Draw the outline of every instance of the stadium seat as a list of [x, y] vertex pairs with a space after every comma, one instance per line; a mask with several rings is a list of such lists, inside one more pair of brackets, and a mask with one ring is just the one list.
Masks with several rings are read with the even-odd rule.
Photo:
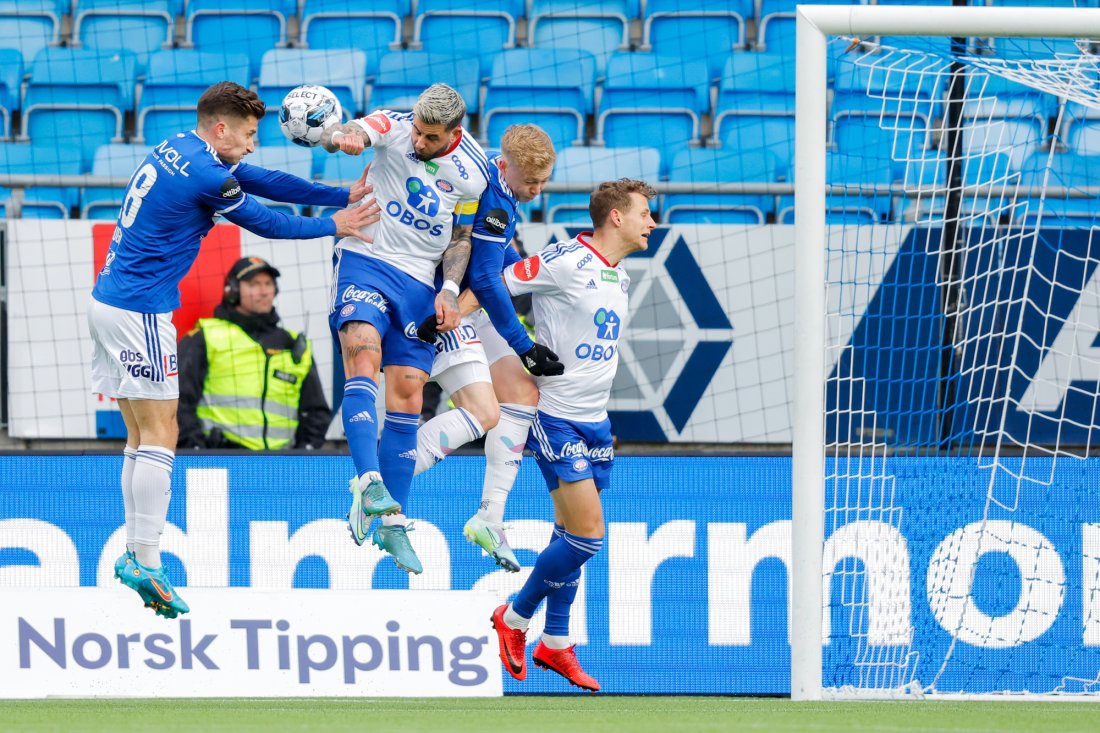
[[745, 49], [745, 21], [754, 15], [754, 0], [733, 0], [723, 3], [715, 3], [711, 0], [649, 0], [646, 5], [641, 50], [666, 55], [697, 58], [706, 61], [711, 78], [718, 78], [722, 73], [724, 66], [732, 51]]
[[[130, 178], [150, 151], [148, 146], [133, 144], [109, 144], [102, 146], [96, 150], [91, 170], [91, 175], [98, 176], [120, 178]], [[81, 194], [81, 218], [99, 220], [116, 220], [125, 195], [126, 187], [118, 188], [84, 188]]]
[[[776, 157], [766, 150], [745, 148], [741, 150], [692, 149], [683, 150], [676, 155], [669, 168], [669, 183], [694, 183], [703, 185], [725, 183], [770, 183], [778, 181]], [[767, 217], [775, 211], [775, 197], [770, 195], [735, 194], [696, 192], [692, 193], [666, 194], [661, 207], [663, 222], [670, 224], [686, 223], [701, 224], [764, 224]]]
[[624, 53], [613, 56], [609, 63], [596, 125], [597, 141], [610, 147], [635, 147], [641, 142], [659, 145], [663, 163], [668, 165], [678, 151], [698, 142], [701, 116], [709, 112], [709, 78], [706, 65], [700, 61], [638, 53]]
[[0, 137], [7, 138], [11, 136], [11, 130], [12, 112], [20, 110], [21, 83], [23, 75], [23, 61], [21, 52], [17, 49], [7, 48], [0, 48]]
[[473, 57], [448, 54], [440, 54], [423, 51], [396, 51], [382, 57], [369, 102], [370, 110], [389, 109], [396, 111], [410, 111], [420, 93], [432, 83], [440, 82], [449, 84], [462, 96], [469, 111], [477, 112], [479, 103], [479, 61]]
[[531, 47], [542, 48], [567, 48], [582, 49], [593, 54], [597, 62], [597, 74], [602, 76], [609, 58], [616, 50], [629, 50], [629, 19], [638, 15], [637, 0], [533, 0], [528, 28], [528, 42]]
[[794, 57], [795, 53], [795, 5], [832, 4], [838, 5], [853, 4], [863, 4], [858, 0], [759, 0], [759, 18], [757, 24], [757, 49], [780, 53]]
[[751, 145], [768, 148], [776, 156], [780, 170], [786, 170], [793, 160], [795, 99], [793, 58], [769, 52], [742, 52], [732, 54], [726, 62], [719, 82], [715, 110], [713, 143], [725, 146], [738, 146]]
[[0, 0], [0, 47], [17, 49], [21, 52], [24, 66], [29, 66], [37, 54], [45, 47], [58, 45], [60, 41], [61, 17], [64, 13], [60, 11], [57, 3], [52, 0]]
[[929, 121], [921, 115], [880, 115], [874, 112], [852, 111], [839, 111], [830, 120], [830, 141], [833, 149], [841, 153], [864, 153], [866, 157], [889, 162], [895, 178], [903, 177], [907, 161], [920, 156], [929, 147], [931, 139]]
[[1024, 161], [1020, 179], [1021, 188], [1046, 188], [1048, 192], [1042, 197], [1031, 195], [1024, 190], [1021, 200], [1027, 203], [1027, 208], [1019, 207], [1014, 213], [1014, 223], [1032, 226], [1041, 222], [1044, 227], [1063, 227], [1092, 228], [1100, 217], [1100, 205], [1095, 196], [1072, 198], [1050, 189], [1079, 189], [1096, 176], [1094, 172], [1100, 168], [1100, 155], [1084, 156], [1072, 152], [1050, 154], [1042, 152], [1033, 155]]
[[101, 144], [122, 141], [124, 114], [133, 108], [137, 58], [125, 51], [85, 49], [47, 48], [39, 52], [32, 65], [23, 107], [21, 137], [37, 144], [64, 144], [67, 148], [78, 147], [85, 168], [90, 166], [95, 150]]
[[271, 49], [263, 55], [257, 92], [267, 108], [267, 115], [260, 121], [258, 137], [261, 145], [276, 144], [292, 144], [280, 130], [278, 113], [283, 98], [291, 89], [304, 83], [317, 84], [327, 87], [339, 99], [344, 112], [344, 119], [349, 119], [364, 111], [364, 92], [366, 80], [366, 53], [358, 49]]
[[[287, 145], [289, 146], [261, 146], [253, 153], [244, 158], [247, 163], [292, 174], [306, 180], [313, 180], [312, 172], [314, 161], [313, 151], [299, 146]], [[274, 210], [293, 215], [301, 215], [301, 206], [297, 204], [271, 201], [256, 196], [256, 199]], [[328, 157], [338, 157], [332, 154]]]
[[502, 50], [515, 48], [516, 20], [524, 15], [525, 0], [420, 0], [417, 5], [417, 13], [414, 23], [413, 39], [409, 47], [414, 50], [426, 50], [433, 53], [450, 54], [462, 53], [478, 59], [480, 77], [491, 75], [494, 59]]
[[185, 43], [199, 50], [214, 53], [244, 53], [249, 59], [250, 79], [257, 76], [263, 53], [271, 48], [284, 46], [287, 39], [287, 17], [296, 14], [297, 6], [296, 0], [188, 0], [186, 12]]
[[592, 108], [591, 90], [595, 82], [595, 60], [589, 53], [576, 49], [514, 49], [500, 53], [495, 60], [484, 100], [481, 121], [482, 136], [495, 148], [508, 125], [516, 123], [532, 122], [544, 128], [554, 143], [556, 149], [567, 147], [584, 136], [585, 116]]
[[196, 123], [196, 104], [203, 91], [215, 82], [226, 80], [233, 81], [244, 86], [248, 85], [248, 58], [242, 54], [207, 53], [188, 49], [158, 51], [151, 55], [140, 101], [137, 108], [135, 141], [153, 145], [178, 132], [193, 129]]
[[927, 121], [942, 116], [943, 81], [945, 68], [941, 60], [897, 53], [866, 53], [861, 55], [849, 54], [836, 66], [832, 112], [834, 116], [839, 112], [870, 112], [887, 115], [892, 114], [919, 115]]
[[[657, 149], [648, 147], [626, 148], [579, 147], [562, 149], [557, 157], [552, 178], [554, 182], [585, 183], [596, 183], [605, 180], [627, 177], [654, 183], [659, 177], [660, 155]], [[589, 193], [544, 193], [543, 211], [547, 223], [572, 223], [590, 225], [591, 221], [588, 210]]]
[[1012, 170], [1020, 170], [1025, 158], [1043, 147], [1046, 137], [1046, 121], [1037, 117], [1019, 117], [968, 119], [962, 130], [962, 146], [964, 154], [970, 155], [984, 153], [1003, 152], [1009, 156]]
[[79, 44], [89, 48], [126, 48], [138, 57], [139, 73], [144, 70], [150, 54], [162, 48], [171, 47], [175, 33], [175, 18], [168, 0], [77, 0], [73, 23], [73, 37]]
[[968, 77], [967, 92], [968, 102], [964, 105], [963, 116], [967, 118], [993, 118], [1036, 117], [1045, 123], [1046, 119], [1056, 116], [1059, 103], [1058, 98], [1053, 95], [1007, 79], [998, 75], [974, 72]]
[[[40, 144], [10, 143], [0, 143], [0, 175], [77, 175], [82, 172], [80, 160], [64, 147], [53, 143]], [[59, 219], [68, 218], [71, 208], [77, 204], [79, 197], [78, 188], [44, 187], [32, 187], [25, 190], [21, 216], [25, 218], [40, 218]], [[0, 206], [4, 211], [4, 216], [13, 216], [10, 189], [0, 188]]]
[[373, 0], [367, 4], [360, 0], [306, 0], [303, 10], [300, 38], [302, 46], [313, 49], [339, 49], [354, 48], [365, 52], [367, 60], [366, 74], [369, 78], [375, 74], [379, 58], [387, 52], [401, 47], [403, 18], [411, 12], [410, 0]]
[[[848, 194], [827, 194], [826, 199], [826, 223], [836, 224], [876, 223], [888, 219], [894, 207], [894, 194], [887, 190], [875, 191], [876, 186], [886, 187], [893, 183], [892, 165], [880, 158], [834, 152], [828, 152], [826, 159], [826, 182], [828, 186], [843, 185], [848, 188]], [[794, 205], [793, 196], [779, 196], [777, 223], [790, 224], [794, 222]], [[929, 173], [934, 171], [933, 165], [928, 166]], [[791, 181], [795, 180], [792, 168]]]

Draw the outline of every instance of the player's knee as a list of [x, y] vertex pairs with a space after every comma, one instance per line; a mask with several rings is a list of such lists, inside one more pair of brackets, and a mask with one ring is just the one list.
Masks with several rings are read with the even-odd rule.
[[499, 405], [494, 401], [490, 401], [485, 403], [479, 402], [466, 406], [467, 411], [469, 411], [486, 432], [492, 429], [498, 424], [500, 417], [500, 412]]

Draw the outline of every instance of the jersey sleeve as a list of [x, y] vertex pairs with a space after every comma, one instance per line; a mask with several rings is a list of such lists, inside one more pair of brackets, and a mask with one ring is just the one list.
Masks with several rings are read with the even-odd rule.
[[511, 301], [510, 295], [501, 278], [506, 251], [514, 251], [509, 243], [499, 243], [476, 239], [473, 243], [470, 261], [467, 269], [469, 286], [488, 315], [495, 328], [517, 354], [521, 355], [532, 349], [533, 343], [520, 321]]
[[351, 122], [362, 129], [366, 134], [370, 142], [371, 147], [380, 148], [388, 146], [398, 125], [403, 123], [407, 116], [386, 110], [378, 110], [365, 117], [356, 119]]
[[342, 187], [334, 187], [308, 181], [288, 173], [242, 162], [230, 170], [245, 192], [277, 201], [310, 205], [336, 206], [343, 207], [348, 203], [349, 189]]
[[558, 280], [558, 275], [555, 271], [562, 258], [556, 258], [553, 263], [548, 263], [542, 259], [540, 255], [536, 254], [516, 263], [502, 272], [503, 281], [512, 296], [530, 293], [547, 293], [561, 290]]
[[336, 226], [330, 217], [316, 218], [289, 215], [269, 209], [242, 192], [238, 203], [226, 210], [220, 212], [229, 221], [260, 236], [270, 239], [308, 239], [336, 235]]

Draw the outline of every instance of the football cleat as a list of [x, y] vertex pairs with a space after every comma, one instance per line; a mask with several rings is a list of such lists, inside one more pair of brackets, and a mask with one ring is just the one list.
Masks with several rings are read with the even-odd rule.
[[503, 531], [511, 526], [484, 520], [475, 515], [468, 520], [463, 529], [463, 533], [467, 540], [480, 546], [496, 563], [500, 567], [509, 572], [519, 572], [520, 567], [514, 553], [508, 543]]
[[144, 567], [132, 556], [128, 559], [121, 557], [116, 561], [115, 572], [120, 582], [137, 592], [142, 599], [145, 606], [153, 609], [155, 613], [169, 619], [176, 618], [179, 614], [189, 612], [189, 605], [180, 598], [165, 576], [163, 568], [151, 569]]
[[375, 530], [372, 541], [379, 549], [389, 553], [399, 567], [413, 574], [419, 574], [423, 572], [423, 568], [406, 534], [413, 529], [410, 522], [408, 527], [396, 525], [388, 526], [384, 525], [380, 526]]
[[600, 688], [599, 683], [582, 669], [575, 655], [575, 646], [571, 646], [565, 649], [552, 649], [540, 641], [533, 650], [532, 657], [534, 664], [538, 667], [558, 673], [573, 685], [596, 693]]
[[492, 625], [497, 634], [499, 643], [499, 655], [504, 667], [512, 677], [518, 680], [525, 680], [527, 671], [525, 660], [526, 636], [526, 630], [512, 628], [505, 623], [504, 614], [508, 607], [507, 603], [495, 609], [491, 617]]
[[374, 480], [367, 483], [366, 487], [361, 487], [359, 477], [354, 477], [349, 482], [349, 491], [352, 495], [352, 502], [347, 518], [349, 529], [355, 543], [360, 546], [366, 541], [372, 521], [375, 516], [400, 512], [400, 506], [391, 496], [382, 481]]

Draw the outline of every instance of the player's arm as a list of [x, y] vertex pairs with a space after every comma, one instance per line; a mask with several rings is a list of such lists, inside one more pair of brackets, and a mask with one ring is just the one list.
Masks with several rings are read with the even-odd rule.
[[350, 155], [360, 155], [367, 147], [383, 147], [386, 143], [387, 137], [394, 128], [394, 119], [387, 110], [379, 110], [366, 117], [356, 119], [342, 125], [334, 125], [324, 130], [319, 144], [329, 153], [340, 151]]
[[[534, 344], [520, 322], [511, 302], [511, 297], [501, 278], [501, 273], [509, 263], [506, 259], [508, 252], [516, 253], [506, 239], [495, 232], [492, 224], [484, 224], [480, 212], [472, 236], [473, 243], [468, 273], [468, 285], [485, 311], [496, 329], [514, 351], [521, 356], [530, 350]], [[518, 254], [513, 261], [518, 260]]]
[[471, 224], [453, 224], [451, 241], [443, 255], [441, 266], [444, 283], [435, 300], [437, 330], [441, 332], [452, 330], [457, 327], [461, 318], [461, 314], [458, 302], [459, 284], [464, 277], [471, 253]]
[[272, 200], [307, 205], [338, 206], [342, 207], [348, 205], [350, 192], [347, 187], [335, 187], [309, 181], [285, 172], [248, 164], [243, 161], [230, 170], [245, 192]]

